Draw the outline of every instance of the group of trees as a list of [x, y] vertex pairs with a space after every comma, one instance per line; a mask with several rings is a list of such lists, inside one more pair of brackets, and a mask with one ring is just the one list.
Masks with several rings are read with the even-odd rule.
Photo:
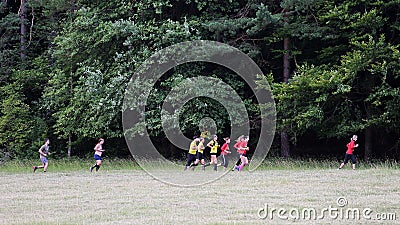
[[[300, 145], [316, 139], [326, 143], [339, 138], [345, 139], [354, 133], [361, 134], [365, 149], [365, 158], [375, 155], [399, 157], [400, 117], [400, 0], [346, 0], [335, 1], [319, 0], [284, 0], [280, 1], [248, 0], [233, 1], [195, 0], [90, 1], [86, 0], [1, 0], [0, 5], [0, 90], [0, 148], [2, 157], [26, 157], [34, 154], [44, 137], [51, 137], [53, 147], [61, 154], [80, 155], [88, 153], [95, 138], [102, 137], [113, 140], [109, 147], [111, 154], [120, 155], [122, 151], [128, 152], [123, 140], [121, 112], [125, 88], [136, 68], [153, 53], [163, 48], [183, 41], [198, 40], [212, 40], [228, 44], [241, 50], [253, 59], [265, 73], [257, 81], [259, 88], [267, 88], [267, 83], [272, 87], [277, 109], [277, 131], [274, 146], [279, 146], [279, 155], [289, 157], [293, 146]], [[154, 88], [147, 117], [148, 126], [153, 140], [160, 143], [166, 142], [162, 133], [159, 105], [174, 86], [184, 79], [200, 75], [221, 78], [238, 92], [247, 106], [251, 118], [253, 131], [257, 132], [260, 118], [251, 93], [239, 76], [219, 66], [203, 63], [196, 63], [192, 65], [182, 65], [164, 75]], [[226, 110], [212, 99], [198, 98], [184, 106], [188, 109], [195, 107], [195, 112], [188, 110], [180, 119], [184, 130], [189, 136], [198, 130], [197, 124], [203, 117], [214, 117], [220, 132], [229, 135]], [[179, 151], [169, 147], [166, 154], [171, 157]]]

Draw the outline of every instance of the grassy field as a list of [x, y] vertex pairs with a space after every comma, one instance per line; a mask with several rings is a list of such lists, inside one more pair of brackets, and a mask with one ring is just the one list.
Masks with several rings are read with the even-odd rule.
[[[341, 171], [336, 170], [337, 163], [287, 161], [283, 164], [275, 165], [267, 162], [256, 171], [229, 172], [221, 178], [209, 184], [195, 187], [182, 187], [165, 184], [150, 176], [137, 166], [127, 161], [107, 161], [98, 173], [89, 173], [88, 168], [91, 162], [73, 161], [64, 161], [50, 167], [47, 173], [38, 172], [33, 174], [29, 168], [30, 162], [11, 162], [0, 166], [0, 224], [284, 224], [288, 223], [307, 224], [400, 224], [400, 170], [396, 164], [384, 163], [376, 165], [361, 165], [359, 169], [354, 171], [347, 167]], [[206, 180], [214, 177], [215, 173], [209, 168], [204, 174], [201, 170], [194, 171], [168, 170], [163, 172], [172, 180], [185, 181], [189, 184], [201, 180]], [[331, 207], [343, 210], [356, 209], [360, 211], [360, 219], [349, 218], [332, 215], [322, 209]], [[297, 216], [296, 213], [306, 209], [314, 209], [318, 216], [324, 215], [324, 218], [313, 220], [307, 217]], [[341, 197], [346, 198], [347, 206], [339, 207], [337, 199]], [[363, 217], [362, 211], [371, 208], [370, 219]], [[289, 219], [280, 218], [277, 211], [281, 208], [287, 211], [283, 216]], [[259, 210], [267, 206], [269, 211]], [[377, 220], [383, 216], [387, 220]], [[222, 174], [222, 170], [216, 173]]]

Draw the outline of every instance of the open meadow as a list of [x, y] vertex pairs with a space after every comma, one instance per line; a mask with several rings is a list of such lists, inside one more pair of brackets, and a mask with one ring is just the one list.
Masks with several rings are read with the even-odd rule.
[[[339, 171], [334, 167], [322, 169], [317, 167], [303, 168], [296, 168], [293, 162], [286, 170], [265, 164], [256, 171], [230, 172], [221, 178], [209, 184], [192, 187], [182, 187], [162, 183], [137, 167], [116, 169], [106, 162], [99, 172], [90, 173], [87, 169], [79, 168], [69, 170], [50, 166], [47, 173], [38, 172], [33, 174], [29, 168], [16, 172], [9, 171], [7, 166], [0, 167], [0, 224], [283, 224], [287, 223], [308, 224], [400, 224], [400, 171], [398, 167], [390, 168], [382, 166], [363, 168], [353, 171], [348, 167]], [[200, 170], [191, 171], [165, 170], [172, 179], [187, 179], [189, 184], [194, 179], [206, 179], [214, 172], [209, 168], [204, 173]]]

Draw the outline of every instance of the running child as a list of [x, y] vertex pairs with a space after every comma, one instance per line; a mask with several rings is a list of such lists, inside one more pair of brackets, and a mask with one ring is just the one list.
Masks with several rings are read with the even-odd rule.
[[42, 165], [38, 166], [33, 166], [33, 172], [37, 172], [35, 171], [39, 168], [43, 168], [43, 172], [46, 172], [48, 167], [48, 161], [47, 156], [50, 155], [49, 148], [50, 140], [47, 138], [44, 139], [44, 144], [40, 147], [39, 151], [38, 151], [40, 155], [40, 159], [42, 163]]
[[196, 159], [194, 163], [190, 166], [194, 171], [194, 167], [199, 165], [197, 164], [201, 163], [202, 165], [202, 170], [204, 170], [205, 161], [204, 159], [204, 155], [203, 155], [205, 147], [204, 144], [205, 139], [201, 137], [199, 139], [199, 144], [197, 146], [197, 150]]
[[104, 150], [102, 146], [104, 143], [104, 139], [100, 138], [98, 141], [98, 142], [94, 148], [95, 152], [94, 154], [94, 158], [96, 161], [95, 165], [94, 165], [90, 167], [90, 172], [92, 172], [95, 167], [96, 169], [96, 173], [99, 170], [102, 163], [102, 155], [105, 150]]
[[199, 138], [195, 136], [190, 144], [189, 151], [187, 157], [187, 163], [185, 167], [185, 170], [188, 170], [191, 166], [192, 163], [195, 162], [197, 153], [197, 141], [198, 143], [200, 139]]
[[229, 161], [227, 155], [228, 154], [232, 152], [229, 151], [229, 147], [230, 139], [231, 138], [228, 137], [224, 138], [225, 143], [222, 145], [221, 150], [221, 155], [222, 161], [221, 165], [225, 168], [223, 169], [226, 170], [228, 166]]
[[354, 155], [353, 153], [354, 149], [360, 145], [354, 143], [357, 141], [357, 135], [353, 135], [351, 139], [349, 140], [351, 140], [347, 145], [347, 150], [345, 156], [345, 158], [343, 162], [338, 169], [342, 169], [345, 164], [350, 160], [352, 161], [352, 167], [354, 171], [355, 169], [356, 160]]
[[211, 158], [210, 163], [205, 164], [204, 167], [209, 166], [211, 164], [213, 164], [214, 171], [217, 171], [217, 159], [218, 149], [219, 145], [217, 141], [218, 138], [217, 135], [213, 135], [213, 140], [210, 141], [207, 145], [207, 147], [211, 148], [210, 152]]
[[248, 163], [248, 159], [246, 154], [249, 149], [247, 145], [248, 143], [249, 138], [248, 136], [244, 136], [242, 140], [240, 145], [238, 146], [238, 150], [237, 150], [240, 156], [241, 162], [241, 164], [235, 168], [239, 171], [242, 171], [243, 167], [247, 165]]
[[242, 145], [242, 140], [243, 142], [244, 135], [239, 136], [236, 140], [236, 142], [233, 147], [237, 150], [238, 154], [238, 159], [235, 165], [232, 170], [232, 171], [236, 170], [241, 163], [241, 159], [240, 155], [238, 151], [241, 145]]

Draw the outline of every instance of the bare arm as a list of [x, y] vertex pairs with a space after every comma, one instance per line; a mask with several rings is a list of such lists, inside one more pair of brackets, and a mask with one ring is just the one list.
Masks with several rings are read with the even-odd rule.
[[101, 148], [103, 147], [99, 144], [97, 144], [94, 149], [96, 151], [104, 152], [105, 150]]
[[46, 154], [41, 150], [44, 148], [41, 147], [38, 152], [39, 152], [40, 155], [45, 157], [48, 155]]
[[45, 157], [48, 155], [44, 153], [43, 153], [41, 149], [39, 151], [40, 155], [41, 155]]

